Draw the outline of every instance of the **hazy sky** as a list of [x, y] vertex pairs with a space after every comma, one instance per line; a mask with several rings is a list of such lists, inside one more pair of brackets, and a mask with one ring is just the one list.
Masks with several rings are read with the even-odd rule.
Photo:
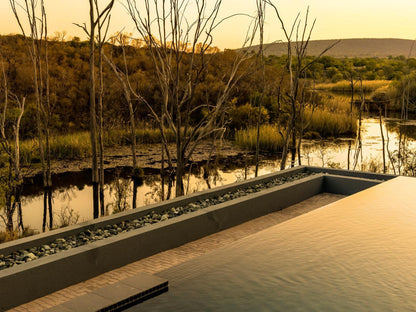
[[[293, 21], [298, 12], [304, 13], [309, 4], [310, 10], [310, 16], [317, 19], [316, 26], [311, 39], [368, 38], [395, 38], [416, 39], [416, 0], [410, 0], [285, 0], [275, 1], [278, 5], [281, 15], [288, 25]], [[65, 30], [69, 36], [75, 36], [85, 37], [80, 29], [73, 25], [74, 22], [79, 23], [88, 22], [88, 0], [45, 0], [48, 17], [49, 33]], [[249, 21], [249, 17], [236, 17], [224, 23], [215, 35], [214, 44], [222, 48], [235, 48], [240, 46], [244, 37]], [[134, 28], [122, 4], [126, 0], [119, 0], [116, 4], [112, 16], [112, 33], [123, 29], [128, 32], [133, 32]], [[237, 13], [255, 14], [255, 0], [223, 0], [222, 16]], [[9, 0], [0, 0], [0, 34], [18, 33], [17, 24], [11, 12], [9, 5]], [[280, 27], [273, 12], [270, 9], [267, 13], [265, 41], [270, 42], [283, 39]], [[100, 0], [103, 4], [108, 1]]]

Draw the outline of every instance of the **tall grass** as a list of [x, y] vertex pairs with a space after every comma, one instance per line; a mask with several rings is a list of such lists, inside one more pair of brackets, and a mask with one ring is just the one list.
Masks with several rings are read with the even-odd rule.
[[311, 120], [310, 117], [311, 112], [309, 111], [306, 112], [307, 120], [310, 119], [310, 123], [306, 131], [316, 133], [322, 138], [328, 138], [332, 137], [334, 138], [342, 136], [352, 135], [356, 133], [357, 129], [357, 123], [354, 117], [351, 123], [351, 118], [348, 114], [336, 112], [332, 112], [328, 110], [321, 110], [319, 109], [314, 111]]
[[[345, 80], [334, 83], [325, 83], [317, 84], [316, 87], [319, 91], [320, 90], [335, 92], [350, 92], [350, 82]], [[363, 91], [368, 94], [382, 87], [389, 86], [392, 82], [388, 80], [363, 80]], [[361, 91], [359, 82], [357, 82], [354, 87], [355, 93], [360, 93]]]
[[[76, 159], [80, 159], [91, 156], [91, 150], [90, 135], [88, 131], [75, 133], [51, 136], [50, 140], [51, 156], [52, 160], [66, 159], [71, 160]], [[131, 145], [131, 139], [129, 129], [112, 129], [104, 133], [104, 147], [113, 147]], [[27, 140], [21, 141], [20, 150], [22, 164], [27, 165], [40, 162], [40, 157], [38, 143], [37, 139]], [[161, 138], [159, 129], [150, 128], [138, 129], [136, 131], [136, 139], [138, 144], [146, 144], [159, 143]], [[172, 142], [174, 138], [172, 131], [166, 131], [166, 135], [168, 142]]]
[[[351, 107], [350, 98], [349, 96], [331, 96], [323, 95], [322, 98], [322, 104], [317, 109], [324, 110], [331, 112], [336, 113], [350, 114]], [[357, 109], [353, 104], [353, 115], [357, 114]]]
[[354, 105], [352, 108], [352, 114], [353, 118], [351, 120], [351, 107], [350, 98], [339, 96], [334, 97], [330, 96], [324, 96], [322, 105], [316, 108], [312, 114], [311, 109], [307, 109], [305, 113], [306, 118], [305, 119], [309, 124], [305, 132], [312, 132], [318, 134], [322, 138], [337, 137], [341, 136], [354, 135], [357, 129], [357, 121], [356, 123], [357, 109]]
[[[349, 100], [346, 98], [325, 97], [322, 104], [314, 110], [313, 114], [310, 108], [306, 109], [305, 114], [305, 120], [307, 127], [304, 132], [304, 137], [333, 138], [344, 136], [354, 135], [357, 130], [356, 109], [353, 107], [353, 118], [351, 119], [350, 109], [351, 109]], [[260, 127], [260, 149], [264, 151], [275, 152], [283, 151], [283, 139], [280, 134], [278, 125], [265, 124]], [[250, 127], [247, 129], [240, 130], [235, 133], [235, 143], [240, 146], [249, 150], [256, 150], [256, 143], [257, 131], [256, 127]]]
[[[279, 133], [279, 129], [276, 125], [265, 124], [260, 127], [260, 148], [262, 151], [277, 152], [282, 151], [283, 145], [283, 141], [282, 137]], [[256, 150], [257, 127], [252, 127], [247, 129], [239, 130], [235, 133], [235, 143], [239, 146], [249, 150]]]

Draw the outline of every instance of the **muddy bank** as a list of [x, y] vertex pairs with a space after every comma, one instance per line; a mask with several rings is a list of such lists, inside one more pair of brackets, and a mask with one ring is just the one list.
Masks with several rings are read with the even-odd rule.
[[[194, 173], [199, 170], [206, 162], [211, 154], [211, 164], [215, 162], [217, 166], [230, 168], [243, 167], [246, 162], [251, 163], [253, 160], [252, 154], [246, 152], [237, 146], [232, 145], [230, 142], [226, 142], [212, 150], [212, 146], [209, 141], [202, 144], [195, 150], [192, 160], [192, 169], [188, 166], [187, 170], [191, 169]], [[76, 186], [81, 189], [86, 185], [90, 185], [91, 173], [91, 157], [73, 160], [60, 160], [52, 162], [52, 174], [53, 190], [58, 189], [61, 187]], [[112, 182], [116, 176], [125, 177], [130, 177], [132, 162], [132, 156], [130, 147], [125, 147], [114, 148], [106, 150], [104, 159], [105, 175], [106, 182]], [[136, 151], [138, 165], [143, 169], [146, 175], [160, 174], [161, 164], [161, 144], [149, 144], [139, 146]], [[42, 190], [42, 173], [41, 168], [24, 168], [24, 185], [23, 195], [31, 195], [40, 193]], [[174, 156], [174, 145], [172, 144], [170, 150]], [[167, 168], [167, 162], [164, 167]]]
[[[149, 171], [156, 170], [160, 170], [161, 166], [161, 144], [147, 144], [145, 145], [139, 145], [136, 151], [138, 166]], [[109, 148], [105, 149], [104, 164], [105, 169], [109, 169], [119, 167], [131, 167], [132, 161], [132, 157], [131, 148], [127, 146], [123, 146], [115, 148]], [[81, 159], [63, 160], [56, 160], [52, 161], [51, 170], [54, 175], [70, 172], [80, 172], [90, 170], [92, 161], [91, 157]], [[240, 147], [236, 146], [229, 142], [224, 142], [220, 145], [216, 146], [213, 151], [211, 157], [226, 158], [243, 154], [244, 152]], [[211, 153], [212, 147], [211, 142], [203, 142], [195, 151], [192, 158], [193, 162], [198, 163], [206, 161]], [[41, 174], [41, 168], [38, 166], [23, 168], [23, 173], [25, 177], [34, 177]], [[175, 148], [174, 144], [170, 144], [169, 149], [174, 157], [175, 154]]]

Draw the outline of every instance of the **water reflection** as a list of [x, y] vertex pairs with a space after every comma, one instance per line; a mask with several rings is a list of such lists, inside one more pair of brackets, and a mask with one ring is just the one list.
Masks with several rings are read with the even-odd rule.
[[[91, 172], [68, 173], [53, 177], [54, 190], [45, 191], [36, 185], [42, 185], [35, 179], [24, 187], [21, 208], [26, 227], [42, 231], [92, 219], [98, 216], [98, 209], [94, 212], [92, 199], [93, 195], [93, 187], [90, 182]], [[303, 140], [301, 158], [302, 164], [313, 166], [334, 167], [348, 169], [350, 161], [352, 169], [353, 159], [356, 159], [356, 169], [366, 171], [375, 171], [382, 172], [383, 165], [382, 161], [383, 145], [381, 141], [379, 118], [364, 118], [362, 125], [362, 143], [359, 149], [354, 139], [345, 138], [331, 141]], [[106, 171], [104, 193], [106, 204], [101, 215], [108, 215], [172, 198], [175, 193], [175, 182], [167, 175], [161, 177], [159, 170], [146, 170], [143, 180], [131, 180], [131, 168], [123, 167]], [[214, 162], [191, 166], [184, 178], [184, 187], [187, 193], [191, 193], [204, 190], [254, 177], [255, 168], [253, 155], [243, 154], [221, 163]], [[387, 135], [388, 172], [416, 175], [416, 147], [412, 132], [416, 131], [416, 121], [408, 121], [404, 124], [397, 119], [387, 118], [382, 126], [383, 130]], [[277, 156], [263, 157], [259, 169], [259, 175], [278, 171], [280, 167], [280, 161]], [[361, 157], [353, 157], [358, 152]], [[0, 230], [5, 228], [2, 222]], [[14, 218], [17, 222], [17, 213]]]

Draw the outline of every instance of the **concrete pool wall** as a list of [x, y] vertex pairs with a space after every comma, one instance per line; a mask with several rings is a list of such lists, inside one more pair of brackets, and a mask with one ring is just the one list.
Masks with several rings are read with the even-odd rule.
[[[348, 195], [368, 188], [392, 177], [384, 175], [365, 174], [361, 177], [345, 176], [352, 172], [332, 171], [331, 174], [318, 173], [309, 177], [251, 194], [197, 211], [89, 244], [0, 271], [0, 297], [8, 300], [1, 300], [0, 310], [7, 309], [18, 305], [124, 265], [217, 232], [255, 218], [287, 207], [320, 193], [325, 192]], [[0, 254], [6, 254], [17, 250], [51, 242], [56, 238], [78, 233], [88, 228], [103, 226], [134, 218], [150, 211], [156, 211], [184, 204], [250, 185], [254, 185], [271, 179], [309, 170], [319, 173], [319, 168], [298, 167], [247, 181], [202, 192], [121, 214], [47, 233], [31, 238], [6, 244], [0, 248]]]

